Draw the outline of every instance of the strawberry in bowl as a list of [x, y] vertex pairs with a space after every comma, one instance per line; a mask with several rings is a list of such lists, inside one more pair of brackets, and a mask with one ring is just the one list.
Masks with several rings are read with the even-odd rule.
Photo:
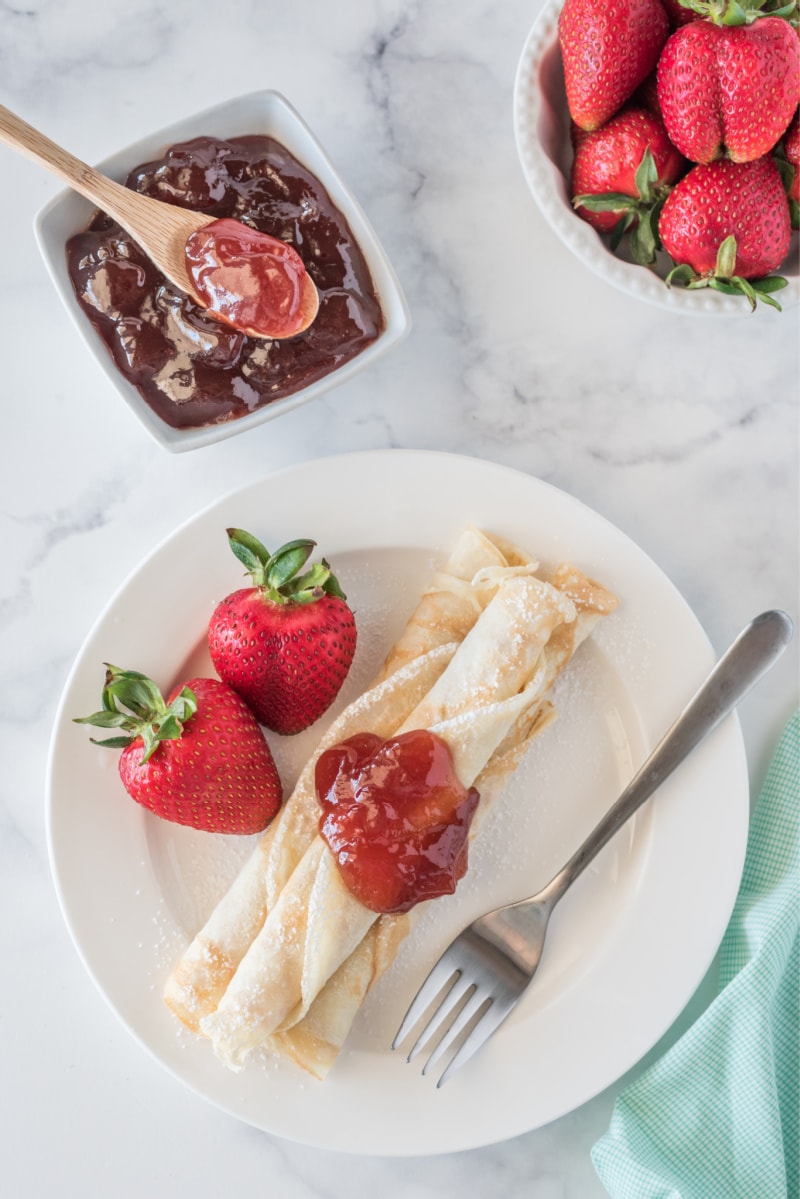
[[[643, 7], [631, 0], [548, 0], [528, 37], [518, 68], [515, 92], [515, 124], [517, 145], [526, 180], [545, 217], [573, 253], [598, 274], [627, 293], [673, 311], [696, 314], [745, 315], [756, 298], [767, 310], [800, 303], [796, 234], [791, 236], [777, 264], [771, 247], [785, 244], [783, 235], [773, 237], [769, 253], [756, 260], [741, 251], [742, 231], [733, 217], [719, 239], [735, 238], [740, 250], [732, 261], [730, 241], [722, 260], [697, 271], [686, 258], [675, 259], [662, 236], [661, 211], [670, 194], [701, 160], [743, 163], [764, 158], [777, 161], [785, 191], [790, 192], [794, 173], [789, 132], [800, 98], [800, 58], [796, 0], [753, 0], [741, 5], [722, 0], [653, 0], [663, 12], [649, 21], [647, 40], [642, 37]], [[647, 112], [659, 131], [647, 136], [647, 160], [632, 158], [631, 139], [623, 136], [630, 109]], [[755, 204], [776, 212], [772, 171], [754, 172], [748, 190]], [[713, 65], [708, 55], [692, 69], [676, 49], [701, 45], [714, 47]], [[574, 29], [580, 23], [604, 34], [590, 45]], [[725, 100], [713, 86], [725, 63], [728, 74]], [[623, 86], [619, 84], [619, 58], [629, 62]], [[586, 161], [593, 139], [600, 168]], [[723, 210], [717, 214], [723, 227], [728, 217]], [[773, 99], [763, 98], [760, 80]], [[681, 75], [672, 70], [677, 57]]]
[[773, 151], [783, 136], [800, 101], [800, 44], [795, 28], [784, 18], [765, 14], [760, 8], [737, 8], [738, 16], [715, 1], [691, 0], [697, 11], [707, 16], [675, 31], [665, 44], [657, 66], [659, 107], [670, 139], [691, 162], [706, 163], [725, 158], [738, 162], [752, 161]]
[[757, 299], [777, 307], [773, 293], [786, 286], [786, 279], [773, 274], [787, 256], [791, 235], [789, 202], [778, 165], [770, 155], [741, 163], [723, 159], [694, 166], [669, 194], [660, 213], [659, 232], [662, 243], [676, 264], [666, 279], [669, 284], [679, 281], [690, 288], [710, 287], [730, 295], [742, 294], [755, 310]]
[[602, 233], [611, 233], [611, 246], [615, 249], [624, 233], [631, 231], [631, 253], [637, 263], [648, 266], [655, 261], [658, 242], [658, 215], [672, 185], [681, 177], [688, 165], [683, 156], [670, 141], [659, 117], [642, 108], [628, 107], [618, 113], [596, 131], [574, 133], [575, 150], [570, 179], [570, 189], [577, 214]]

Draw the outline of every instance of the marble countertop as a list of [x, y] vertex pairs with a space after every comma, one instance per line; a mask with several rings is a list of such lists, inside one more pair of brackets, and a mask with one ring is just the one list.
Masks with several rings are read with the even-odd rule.
[[[590, 1164], [590, 1146], [605, 1129], [621, 1082], [573, 1113], [516, 1139], [464, 1153], [407, 1161], [339, 1155], [291, 1144], [239, 1123], [188, 1091], [140, 1048], [98, 995], [68, 936], [51, 882], [45, 831], [45, 770], [53, 717], [70, 666], [95, 617], [125, 577], [169, 531], [225, 492], [289, 464], [340, 451], [393, 447], [439, 449], [495, 460], [551, 482], [598, 511], [635, 540], [675, 581], [719, 652], [756, 611], [779, 605], [798, 618], [798, 311], [693, 321], [635, 302], [589, 273], [554, 238], [531, 200], [518, 163], [511, 120], [514, 71], [539, 3], [367, 0], [342, 4], [191, 0], [65, 0], [58, 5], [35, 2], [23, 7], [0, 5], [0, 101], [89, 161], [97, 161], [156, 126], [244, 91], [273, 87], [294, 102], [354, 189], [396, 266], [415, 322], [408, 340], [361, 377], [276, 421], [202, 451], [172, 456], [155, 445], [109, 387], [77, 336], [49, 282], [34, 241], [32, 216], [59, 187], [44, 171], [2, 147], [0, 346], [5, 373], [0, 518], [3, 570], [0, 597], [2, 785], [0, 871], [4, 981], [0, 1000], [5, 1193], [25, 1199], [255, 1194], [304, 1199], [382, 1194], [403, 1199], [449, 1195], [597, 1199], [605, 1193]], [[796, 645], [740, 710], [753, 791], [757, 790], [782, 726], [798, 702]], [[711, 992], [708, 978], [669, 1037], [694, 1018]]]

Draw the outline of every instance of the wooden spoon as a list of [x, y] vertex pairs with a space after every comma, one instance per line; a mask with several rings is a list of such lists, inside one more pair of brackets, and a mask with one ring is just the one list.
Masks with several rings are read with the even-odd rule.
[[[140, 194], [110, 179], [68, 152], [0, 104], [0, 140], [46, 168], [75, 190], [95, 204], [128, 232], [161, 272], [179, 289], [213, 316], [217, 315], [198, 294], [187, 270], [185, 254], [187, 240], [193, 233], [213, 222], [216, 218], [174, 206]], [[315, 318], [319, 305], [318, 292], [306, 273], [301, 303], [302, 323], [291, 335], [304, 331]], [[253, 336], [271, 337], [270, 332], [246, 330]]]

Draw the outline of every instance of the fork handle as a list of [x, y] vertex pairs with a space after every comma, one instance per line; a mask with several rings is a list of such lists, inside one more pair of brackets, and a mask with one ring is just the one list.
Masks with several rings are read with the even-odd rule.
[[552, 908], [606, 844], [688, 755], [736, 706], [742, 698], [779, 657], [791, 639], [793, 626], [789, 617], [781, 610], [770, 610], [754, 618], [739, 635], [713, 669], [708, 677], [617, 800], [574, 854], [539, 895]]

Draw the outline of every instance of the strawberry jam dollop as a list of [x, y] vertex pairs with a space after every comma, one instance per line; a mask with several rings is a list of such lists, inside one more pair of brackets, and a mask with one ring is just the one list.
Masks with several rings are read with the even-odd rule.
[[347, 887], [363, 905], [378, 913], [405, 912], [421, 901], [452, 893], [467, 868], [469, 828], [479, 801], [478, 791], [464, 787], [458, 778], [448, 744], [428, 730], [413, 730], [385, 740], [372, 733], [358, 734], [323, 752], [316, 763], [315, 784], [322, 811], [319, 829], [335, 860]]
[[185, 249], [186, 267], [198, 294], [211, 312], [221, 321], [251, 335], [279, 338], [292, 337], [304, 327], [303, 295], [306, 278], [305, 266], [297, 252], [285, 242], [230, 218], [224, 218], [211, 222], [189, 236]]

